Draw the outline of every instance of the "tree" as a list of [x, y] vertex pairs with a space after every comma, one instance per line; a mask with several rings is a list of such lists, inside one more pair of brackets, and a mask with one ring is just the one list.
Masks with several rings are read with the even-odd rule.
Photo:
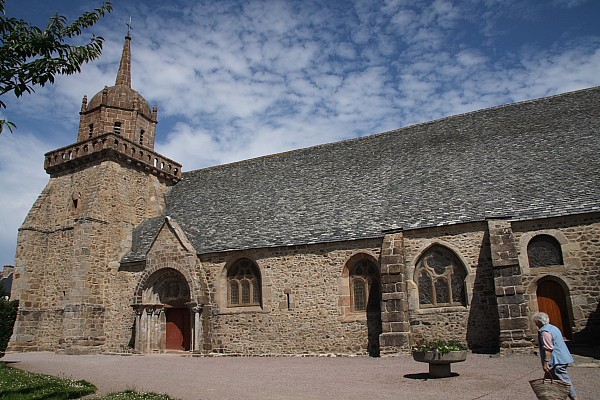
[[[85, 13], [71, 23], [67, 23], [67, 18], [56, 14], [51, 18], [46, 28], [42, 30], [21, 19], [7, 17], [4, 5], [6, 0], [0, 0], [0, 96], [12, 92], [18, 97], [24, 94], [33, 92], [35, 86], [43, 86], [47, 83], [53, 83], [56, 75], [70, 75], [81, 71], [81, 65], [96, 59], [102, 54], [103, 37], [93, 35], [89, 42], [84, 45], [73, 45], [66, 42], [81, 35], [84, 29], [92, 26], [107, 13], [112, 11], [111, 1], [104, 1], [102, 6], [93, 10]], [[12, 131], [16, 124], [0, 118], [0, 134], [5, 125]], [[0, 108], [6, 108], [5, 103], [0, 99]]]
[[18, 301], [16, 300], [12, 301], [6, 300], [3, 286], [0, 284], [0, 357], [3, 356], [11, 336], [16, 318], [18, 307]]

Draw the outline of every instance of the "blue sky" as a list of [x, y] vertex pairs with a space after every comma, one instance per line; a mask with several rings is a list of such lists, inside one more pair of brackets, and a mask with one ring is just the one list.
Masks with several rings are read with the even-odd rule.
[[[271, 1], [267, 0], [227, 1], [113, 1], [113, 11], [83, 36], [89, 39], [91, 32], [106, 38], [102, 58], [83, 67], [82, 74], [57, 78], [56, 83], [18, 99], [11, 95], [2, 96], [8, 107], [0, 115], [18, 124], [16, 132], [0, 134], [0, 266], [14, 261], [17, 231], [29, 209], [49, 179], [43, 169], [43, 153], [75, 142], [83, 94], [90, 98], [105, 86], [113, 86], [127, 28], [125, 23], [132, 17], [133, 88], [159, 108], [156, 151], [182, 163], [184, 171], [381, 132], [464, 112], [600, 85], [600, 0], [465, 0]], [[6, 0], [7, 13], [43, 26], [54, 12], [73, 18], [100, 5], [101, 1], [61, 0]]]

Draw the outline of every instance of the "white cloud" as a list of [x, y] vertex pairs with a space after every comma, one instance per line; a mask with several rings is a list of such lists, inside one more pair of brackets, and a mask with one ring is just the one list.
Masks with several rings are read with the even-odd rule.
[[576, 7], [582, 5], [586, 3], [591, 0], [553, 0], [552, 3], [554, 6], [570, 8]]
[[[600, 36], [574, 37], [578, 30], [565, 28], [559, 42], [528, 42], [526, 34], [518, 46], [504, 41], [504, 35], [536, 23], [536, 8], [515, 0], [427, 1], [390, 0], [346, 2], [343, 7], [334, 2], [284, 1], [235, 1], [161, 2], [153, 1], [114, 4], [115, 11], [98, 26], [98, 33], [106, 38], [103, 55], [99, 61], [85, 66], [81, 75], [59, 78], [54, 86], [38, 90], [36, 94], [9, 104], [10, 118], [41, 122], [39, 135], [48, 135], [48, 146], [20, 133], [14, 135], [15, 144], [0, 136], [0, 144], [15, 154], [22, 154], [26, 147], [37, 154], [75, 141], [82, 95], [87, 94], [89, 99], [106, 85], [113, 85], [122, 48], [125, 24], [130, 15], [136, 15], [132, 40], [133, 87], [159, 109], [157, 151], [184, 164], [184, 171], [374, 133], [467, 111], [600, 84]], [[18, 182], [42, 179], [23, 175], [28, 168], [45, 178], [41, 164], [11, 169], [10, 173]], [[15, 192], [13, 199], [27, 210], [34, 187]], [[593, 3], [555, 1], [556, 7], [589, 6]], [[16, 184], [3, 176], [2, 189]], [[0, 219], [13, 218], [0, 209]], [[0, 161], [2, 176], [6, 175], [4, 161]]]
[[457, 61], [461, 64], [465, 66], [470, 67], [480, 64], [486, 61], [488, 59], [482, 55], [478, 50], [470, 49], [461, 51], [456, 55]]
[[43, 154], [51, 149], [49, 145], [30, 134], [18, 130], [13, 134], [6, 132], [0, 133], [0, 186], [2, 190], [0, 197], [0, 220], [2, 229], [0, 231], [0, 265], [13, 265], [16, 245], [16, 234], [26, 215], [48, 180], [43, 168]]

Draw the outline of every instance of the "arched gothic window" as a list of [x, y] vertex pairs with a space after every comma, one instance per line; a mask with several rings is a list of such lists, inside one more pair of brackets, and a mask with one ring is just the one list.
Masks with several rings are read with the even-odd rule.
[[250, 259], [240, 259], [233, 264], [227, 271], [228, 289], [228, 306], [233, 307], [261, 306], [261, 282], [259, 270], [255, 264]]
[[380, 304], [380, 283], [378, 270], [375, 264], [368, 260], [361, 260], [352, 267], [350, 271], [350, 281], [351, 297], [352, 311], [356, 312], [373, 311], [379, 310]]
[[537, 235], [528, 243], [527, 251], [530, 267], [539, 267], [557, 265], [563, 265], [563, 259], [560, 243], [553, 237], [549, 235]]
[[421, 308], [435, 307], [456, 306], [466, 305], [465, 281], [466, 273], [466, 269], [455, 254], [447, 248], [437, 245], [425, 252], [418, 261], [416, 269], [416, 277], [419, 295], [419, 303]]

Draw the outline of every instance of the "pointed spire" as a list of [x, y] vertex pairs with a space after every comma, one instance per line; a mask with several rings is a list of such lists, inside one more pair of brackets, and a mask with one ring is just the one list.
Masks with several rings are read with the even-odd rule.
[[126, 36], [119, 68], [116, 80], [115, 85], [124, 85], [131, 88], [131, 53], [130, 46], [131, 38], [129, 34]]

